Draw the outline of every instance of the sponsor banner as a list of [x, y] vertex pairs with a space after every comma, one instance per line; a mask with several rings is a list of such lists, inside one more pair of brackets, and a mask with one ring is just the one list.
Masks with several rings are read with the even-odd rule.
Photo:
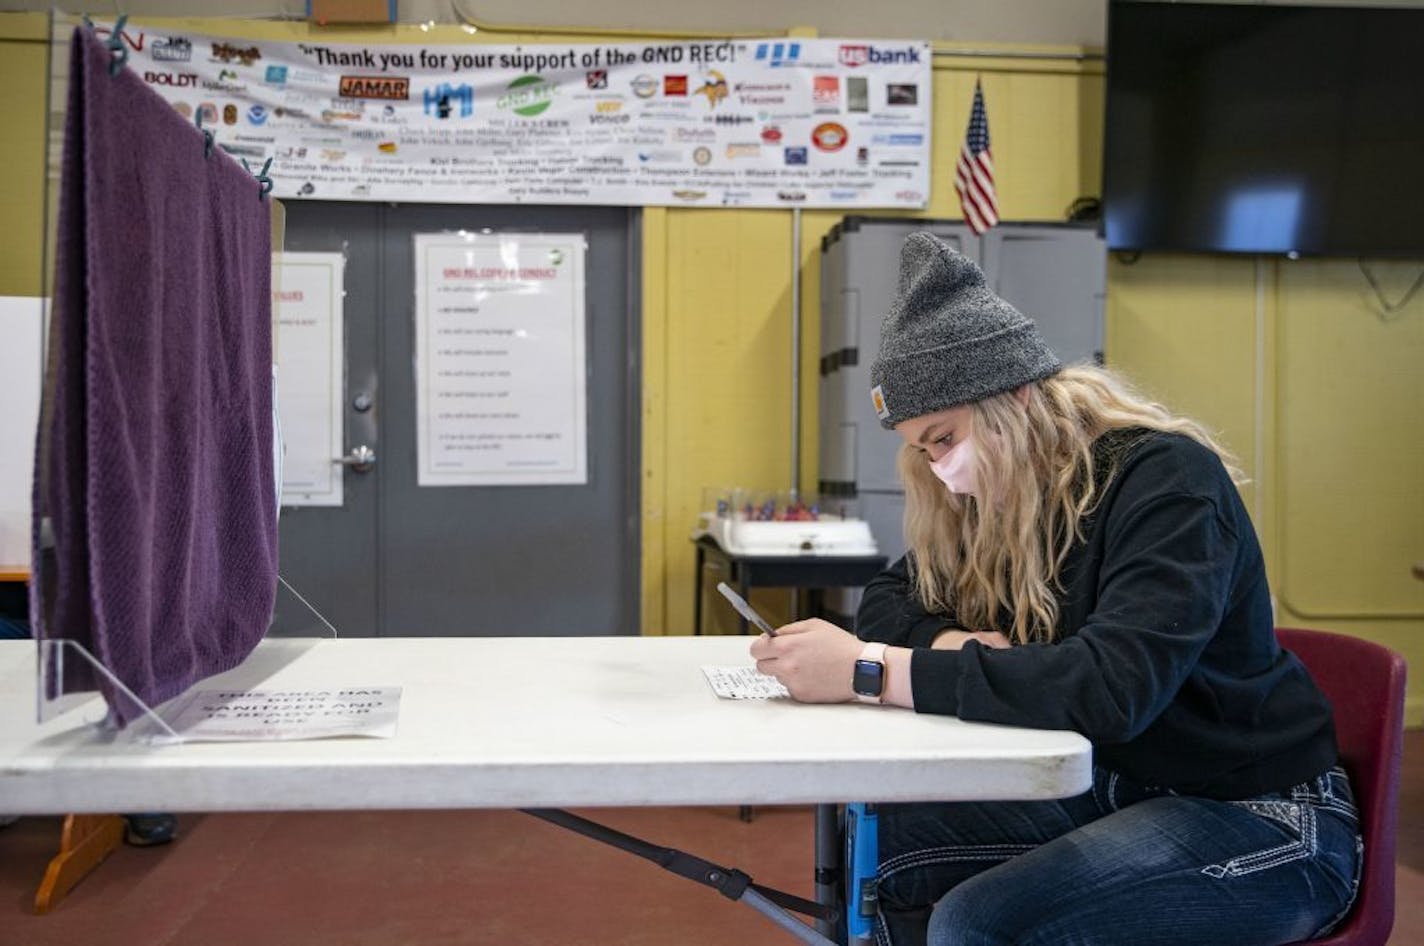
[[472, 203], [578, 203], [687, 206], [924, 207], [930, 191], [931, 60], [928, 43], [899, 40], [732, 40], [657, 44], [374, 46], [258, 41], [150, 29], [132, 22], [124, 31], [130, 67], [187, 119], [201, 114], [219, 146], [252, 165], [273, 157], [274, 194], [284, 198]]

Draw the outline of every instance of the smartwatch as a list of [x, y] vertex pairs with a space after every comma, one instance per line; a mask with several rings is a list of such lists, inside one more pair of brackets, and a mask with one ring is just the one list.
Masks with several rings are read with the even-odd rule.
[[884, 643], [873, 642], [866, 644], [859, 658], [855, 663], [851, 688], [859, 701], [878, 704], [883, 702], [886, 674], [884, 656], [886, 647]]

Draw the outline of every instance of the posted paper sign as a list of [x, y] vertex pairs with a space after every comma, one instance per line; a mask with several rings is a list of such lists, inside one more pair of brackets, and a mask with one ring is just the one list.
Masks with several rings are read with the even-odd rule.
[[31, 559], [31, 496], [34, 473], [34, 448], [41, 401], [46, 300], [29, 297], [0, 297], [0, 335], [5, 341], [0, 347], [0, 380], [5, 392], [4, 410], [0, 410], [0, 442], [4, 445], [0, 455], [0, 567], [28, 567]]
[[343, 341], [344, 256], [339, 253], [287, 253], [277, 254], [279, 284], [273, 288], [273, 304], [278, 320], [278, 410], [285, 449], [282, 486], [283, 506], [342, 506], [344, 467], [332, 462], [343, 453], [342, 407], [344, 378]]
[[739, 700], [758, 699], [790, 699], [789, 690], [774, 677], [760, 673], [754, 666], [702, 666], [702, 672], [719, 698]]
[[746, 39], [580, 44], [333, 44], [316, 32], [303, 42], [215, 36], [130, 21], [121, 34], [131, 70], [191, 122], [200, 113], [219, 146], [257, 168], [270, 158], [275, 197], [417, 202], [853, 208], [922, 208], [930, 196], [932, 50], [928, 42], [902, 39]]
[[582, 484], [587, 481], [585, 238], [582, 234], [459, 233], [416, 234], [415, 247], [418, 485], [433, 486]]
[[174, 707], [163, 712], [164, 719], [182, 741], [281, 741], [353, 736], [389, 738], [395, 736], [401, 692], [401, 687], [354, 688], [290, 691], [270, 690], [238, 691], [216, 690], [189, 691]]

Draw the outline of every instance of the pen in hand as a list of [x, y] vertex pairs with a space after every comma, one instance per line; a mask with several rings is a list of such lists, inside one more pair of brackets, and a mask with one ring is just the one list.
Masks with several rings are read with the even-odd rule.
[[724, 582], [719, 582], [716, 589], [726, 598], [740, 615], [769, 636], [773, 638], [777, 636], [775, 629], [752, 608], [740, 595]]

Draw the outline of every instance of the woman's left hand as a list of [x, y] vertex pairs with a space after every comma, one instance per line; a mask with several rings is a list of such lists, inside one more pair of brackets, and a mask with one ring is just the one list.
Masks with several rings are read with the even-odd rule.
[[751, 656], [756, 659], [758, 671], [774, 677], [787, 687], [794, 699], [803, 702], [844, 702], [853, 700], [852, 681], [855, 663], [864, 648], [864, 642], [839, 627], [821, 619], [808, 619], [777, 628], [777, 637], [761, 636], [751, 645]]

